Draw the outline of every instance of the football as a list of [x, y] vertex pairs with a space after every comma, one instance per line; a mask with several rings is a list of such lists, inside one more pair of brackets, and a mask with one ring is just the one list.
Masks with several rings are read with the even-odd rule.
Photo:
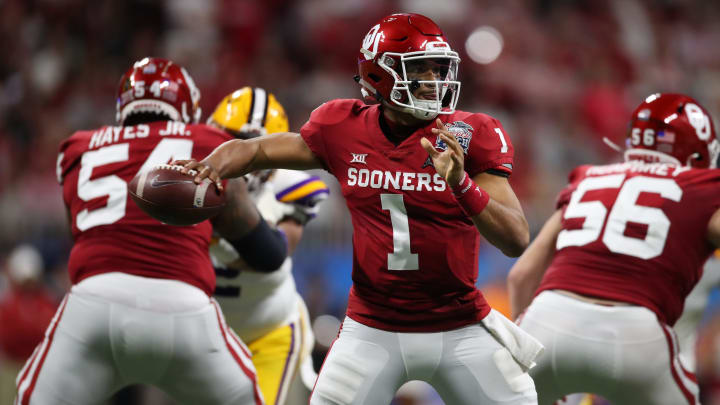
[[185, 226], [199, 223], [216, 215], [225, 204], [225, 194], [220, 192], [211, 180], [205, 179], [201, 184], [195, 184], [193, 179], [197, 172], [191, 170], [189, 174], [181, 173], [181, 166], [163, 164], [137, 174], [129, 184], [129, 193], [132, 199], [142, 211], [161, 222], [172, 225]]

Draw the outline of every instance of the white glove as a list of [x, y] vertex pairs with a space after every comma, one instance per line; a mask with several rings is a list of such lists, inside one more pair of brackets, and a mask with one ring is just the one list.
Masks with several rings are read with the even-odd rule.
[[272, 189], [268, 184], [263, 184], [259, 196], [256, 201], [256, 205], [260, 213], [265, 220], [267, 222], [275, 226], [280, 219], [291, 214], [295, 211], [295, 207], [290, 204], [279, 202], [276, 198]]

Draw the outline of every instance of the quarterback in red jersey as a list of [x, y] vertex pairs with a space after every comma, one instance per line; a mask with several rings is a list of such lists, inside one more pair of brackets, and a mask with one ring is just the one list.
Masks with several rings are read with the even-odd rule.
[[715, 169], [720, 148], [710, 116], [693, 98], [679, 94], [653, 94], [637, 107], [632, 116], [624, 163], [602, 166], [580, 166], [571, 172], [568, 186], [558, 196], [557, 209], [528, 249], [512, 268], [508, 280], [514, 317], [525, 310], [520, 326], [548, 346], [548, 352], [531, 372], [537, 384], [540, 404], [551, 404], [564, 395], [575, 392], [590, 392], [600, 394], [614, 404], [696, 404], [698, 391], [694, 375], [685, 368], [678, 355], [678, 342], [672, 327], [682, 312], [685, 299], [701, 276], [703, 264], [720, 243], [720, 171]]
[[311, 398], [311, 404], [389, 404], [398, 388], [409, 379], [425, 380], [435, 387], [447, 404], [535, 404], [536, 398], [533, 382], [527, 373], [542, 346], [491, 308], [476, 287], [479, 233], [508, 255], [518, 256], [528, 244], [528, 227], [522, 209], [507, 179], [512, 170], [513, 146], [499, 122], [488, 115], [455, 111], [460, 84], [457, 80], [458, 54], [452, 50], [439, 27], [428, 18], [415, 14], [392, 14], [371, 28], [360, 49], [358, 82], [369, 105], [357, 100], [332, 100], [317, 108], [299, 134], [284, 133], [225, 143], [202, 161], [181, 161], [187, 169], [199, 169], [196, 182], [208, 177], [215, 181], [263, 168], [326, 169], [338, 179], [353, 220], [353, 285], [343, 326], [325, 361]]
[[[99, 403], [124, 386], [140, 383], [156, 385], [181, 403], [226, 404], [262, 404], [248, 350], [225, 324], [223, 316], [211, 295], [215, 287], [215, 275], [208, 252], [213, 225], [208, 221], [193, 226], [173, 227], [154, 220], [129, 201], [126, 184], [139, 172], [176, 159], [203, 156], [232, 137], [216, 128], [196, 123], [200, 115], [198, 104], [200, 94], [186, 70], [168, 59], [146, 58], [135, 63], [122, 77], [117, 95], [118, 126], [105, 126], [96, 130], [77, 132], [62, 143], [58, 160], [58, 174], [75, 241], [68, 266], [73, 287], [66, 296], [41, 343], [18, 376], [17, 404], [73, 403], [78, 404]], [[228, 184], [228, 205], [214, 221], [215, 230], [240, 243], [248, 236], [257, 237], [257, 229], [267, 228], [249, 199], [244, 181], [234, 181]], [[278, 267], [286, 255], [283, 247], [280, 256], [271, 266]]]

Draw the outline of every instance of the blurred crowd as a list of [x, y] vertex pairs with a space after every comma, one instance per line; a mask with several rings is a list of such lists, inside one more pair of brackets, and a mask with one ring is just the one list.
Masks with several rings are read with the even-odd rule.
[[[355, 81], [357, 54], [366, 32], [381, 16], [397, 11], [422, 13], [438, 22], [463, 60], [460, 69], [461, 91], [459, 109], [487, 113], [500, 119], [517, 150], [512, 181], [534, 234], [553, 209], [555, 195], [565, 184], [570, 169], [581, 163], [602, 163], [622, 159], [602, 139], [623, 145], [631, 108], [652, 92], [684, 92], [698, 99], [719, 121], [720, 111], [720, 3], [697, 0], [532, 0], [391, 0], [122, 0], [0, 0], [0, 264], [0, 309], [12, 305], [19, 291], [33, 291], [42, 309], [47, 301], [58, 302], [68, 287], [64, 266], [72, 244], [55, 171], [58, 144], [74, 131], [115, 123], [115, 93], [119, 78], [132, 62], [144, 56], [168, 57], [186, 67], [202, 91], [201, 105], [206, 116], [224, 95], [245, 85], [264, 87], [275, 94], [289, 114], [291, 130], [298, 131], [314, 108], [328, 99], [360, 97]], [[313, 316], [319, 319], [317, 365], [324, 354], [324, 333], [334, 335], [337, 325], [327, 319], [341, 319], [350, 282], [351, 261], [351, 227], [345, 205], [338, 195], [323, 205], [321, 214], [310, 225], [295, 258], [298, 283]], [[707, 364], [700, 369], [706, 404], [720, 404], [720, 357], [720, 323], [712, 309], [706, 313], [700, 347]], [[505, 306], [504, 278], [512, 262], [488, 247], [482, 249], [479, 278], [495, 307]], [[492, 63], [475, 63], [467, 56], [466, 39], [479, 27], [492, 27], [503, 50]], [[6, 341], [18, 323], [0, 322], [0, 364], [16, 361]], [[24, 271], [38, 283], [17, 282], [16, 266], [38, 268]], [[24, 310], [42, 322], [50, 321], [42, 310]], [[320, 172], [333, 189], [339, 195], [337, 183]]]

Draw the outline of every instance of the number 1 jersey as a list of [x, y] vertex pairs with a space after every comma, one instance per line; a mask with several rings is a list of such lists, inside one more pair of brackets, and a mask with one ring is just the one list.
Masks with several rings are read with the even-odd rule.
[[[453, 329], [480, 321], [491, 309], [477, 288], [479, 234], [472, 222], [461, 210], [444, 180], [435, 170], [419, 140], [424, 136], [440, 149], [447, 147], [431, 130], [435, 125], [434, 119], [396, 146], [387, 139], [381, 129], [379, 119], [381, 111], [378, 105], [369, 106], [358, 100], [333, 100], [318, 107], [301, 130], [301, 136], [327, 170], [338, 179], [352, 217], [353, 233], [353, 285], [349, 296], [347, 316], [366, 325], [385, 330], [403, 332], [432, 332]], [[511, 174], [513, 150], [498, 121], [488, 116], [457, 111], [453, 114], [439, 116], [464, 149], [466, 170], [471, 176], [491, 169]]]
[[63, 199], [69, 211], [74, 243], [69, 259], [68, 270], [73, 284], [93, 275], [110, 272], [122, 272], [140, 276], [178, 280], [194, 285], [210, 295], [215, 288], [215, 275], [209, 258], [208, 249], [212, 229], [209, 220], [189, 227], [180, 227], [163, 224], [144, 213], [130, 200], [126, 186], [138, 172], [177, 159], [204, 158], [217, 146], [233, 137], [211, 126], [170, 121], [161, 121], [133, 126], [106, 126], [96, 130], [76, 132], [61, 144], [58, 159], [58, 178], [63, 187]]
[[673, 326], [682, 312], [685, 298], [700, 278], [703, 265], [715, 248], [707, 240], [709, 219], [720, 206], [720, 170], [690, 168], [658, 163], [653, 164], [633, 161], [606, 166], [580, 166], [570, 174], [569, 185], [558, 196], [557, 208], [563, 210], [562, 229], [557, 238], [555, 255], [537, 292], [553, 289], [563, 289], [585, 295], [644, 306], [655, 312], [661, 321]]

